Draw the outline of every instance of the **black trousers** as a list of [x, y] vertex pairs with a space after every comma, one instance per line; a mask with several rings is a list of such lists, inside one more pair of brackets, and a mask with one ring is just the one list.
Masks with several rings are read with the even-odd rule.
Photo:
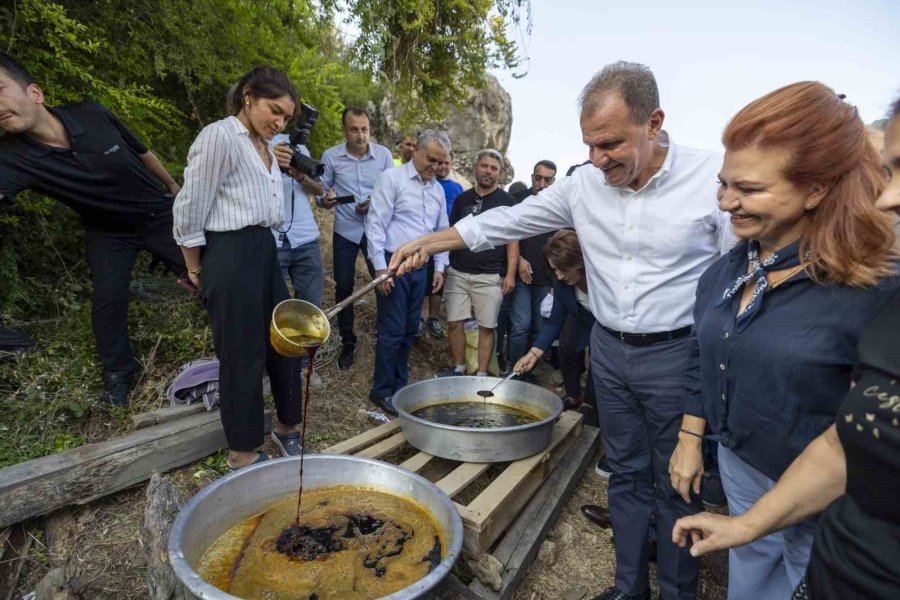
[[211, 324], [214, 346], [220, 363], [219, 384], [221, 420], [230, 449], [236, 451], [253, 451], [264, 442], [264, 405], [262, 393], [263, 367], [267, 371], [279, 421], [286, 425], [297, 425], [302, 419], [302, 367], [299, 359], [286, 358], [276, 353], [269, 341], [269, 328], [273, 309], [280, 302], [290, 297], [278, 263], [275, 241], [269, 229], [261, 227], [248, 227], [237, 231], [205, 233], [207, 244], [202, 259], [201, 285]]
[[582, 398], [580, 379], [581, 375], [584, 370], [585, 360], [584, 350], [578, 351], [576, 344], [579, 326], [577, 317], [573, 315], [568, 315], [559, 336], [559, 346], [560, 370], [563, 377], [564, 387], [566, 395], [572, 397]]
[[141, 226], [130, 229], [108, 230], [85, 224], [85, 237], [87, 261], [91, 272], [93, 290], [92, 313], [92, 326], [100, 358], [107, 372], [132, 373], [136, 366], [133, 351], [128, 338], [127, 325], [129, 294], [132, 272], [139, 250], [146, 250], [156, 256], [171, 270], [180, 276], [186, 273], [183, 256], [172, 235], [172, 214], [168, 212], [148, 219]]

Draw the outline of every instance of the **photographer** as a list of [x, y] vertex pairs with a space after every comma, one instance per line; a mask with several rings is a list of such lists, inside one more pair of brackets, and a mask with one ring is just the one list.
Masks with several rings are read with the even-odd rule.
[[[365, 220], [369, 207], [369, 198], [381, 173], [393, 166], [390, 150], [382, 145], [369, 142], [370, 131], [368, 114], [362, 108], [348, 107], [343, 111], [342, 118], [343, 131], [346, 142], [327, 149], [322, 155], [325, 171], [322, 179], [328, 193], [318, 201], [321, 207], [335, 210], [333, 242], [333, 271], [335, 282], [335, 302], [339, 302], [351, 295], [354, 287], [357, 257], [360, 251], [368, 259], [365, 231]], [[346, 370], [353, 366], [357, 338], [354, 329], [354, 310], [352, 304], [338, 314], [338, 325], [343, 347], [338, 362], [339, 369]]]
[[281, 227], [285, 217], [280, 167], [268, 143], [294, 115], [298, 96], [285, 73], [264, 65], [247, 73], [235, 89], [235, 101], [242, 105], [238, 113], [204, 127], [190, 148], [185, 175], [185, 184], [174, 205], [174, 235], [183, 252], [191, 280], [203, 293], [212, 327], [214, 347], [220, 362], [220, 401], [222, 422], [229, 448], [228, 465], [234, 469], [267, 459], [265, 453], [255, 451], [264, 441], [264, 406], [262, 392], [263, 365], [268, 373], [278, 418], [271, 435], [285, 456], [300, 454], [300, 435], [294, 427], [301, 421], [301, 361], [278, 356], [269, 342], [268, 332], [273, 308], [289, 296], [279, 265], [270, 227]]
[[[295, 152], [308, 159], [310, 154], [304, 143], [311, 129], [312, 123], [308, 128], [300, 127], [290, 136], [281, 133], [272, 139], [271, 147], [282, 171], [282, 183], [284, 199], [284, 223], [279, 227], [271, 228], [276, 240], [278, 258], [283, 278], [290, 278], [295, 297], [321, 307], [323, 297], [324, 277], [322, 259], [318, 240], [319, 232], [307, 195], [321, 195], [325, 189], [320, 177], [315, 176], [315, 160], [305, 171], [289, 165]], [[310, 383], [314, 386], [321, 386], [321, 378], [317, 372], [313, 372]], [[303, 356], [300, 361], [305, 369], [308, 360]]]
[[76, 211], [84, 223], [87, 258], [93, 284], [92, 325], [99, 355], [104, 366], [105, 402], [117, 406], [126, 406], [137, 364], [126, 332], [131, 274], [139, 250], [150, 251], [178, 276], [185, 274], [184, 261], [171, 237], [173, 198], [180, 188], [160, 161], [104, 106], [91, 101], [49, 108], [44, 105], [44, 94], [21, 63], [0, 52], [0, 127], [5, 133], [0, 139], [0, 197], [9, 197], [27, 189], [55, 198]]

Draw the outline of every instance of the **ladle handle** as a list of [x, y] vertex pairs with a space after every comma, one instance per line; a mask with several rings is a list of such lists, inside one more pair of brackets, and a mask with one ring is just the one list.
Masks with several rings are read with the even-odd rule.
[[323, 312], [329, 320], [348, 306], [356, 302], [361, 297], [381, 284], [394, 276], [394, 271], [388, 271], [354, 292], [348, 297], [332, 307]]

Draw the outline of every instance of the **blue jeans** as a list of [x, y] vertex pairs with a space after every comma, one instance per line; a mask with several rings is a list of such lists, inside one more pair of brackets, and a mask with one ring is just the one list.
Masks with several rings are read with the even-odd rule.
[[322, 305], [324, 282], [323, 265], [318, 241], [314, 240], [294, 248], [289, 247], [286, 239], [284, 245], [278, 249], [278, 259], [282, 274], [286, 280], [290, 276], [295, 298], [309, 302], [319, 307]]
[[[335, 303], [338, 303], [352, 294], [355, 281], [357, 256], [360, 251], [367, 258], [367, 240], [364, 235], [359, 244], [353, 242], [334, 232], [333, 237], [333, 273], [335, 281]], [[354, 329], [354, 306], [350, 305], [338, 314], [338, 327], [343, 344], [355, 344], [357, 339]], [[374, 270], [371, 264], [366, 261], [370, 273], [374, 278]]]
[[672, 543], [671, 532], [677, 518], [701, 512], [703, 506], [698, 495], [689, 504], [684, 502], [671, 486], [667, 465], [676, 445], [682, 416], [682, 394], [685, 364], [688, 352], [687, 337], [640, 348], [629, 345], [595, 325], [591, 334], [591, 369], [595, 385], [599, 423], [603, 434], [603, 446], [612, 472], [608, 487], [609, 507], [615, 541], [616, 566], [615, 583], [624, 593], [642, 595], [649, 587], [649, 571], [647, 547], [651, 514], [655, 514], [659, 533], [657, 575], [661, 600], [693, 600], [696, 596], [699, 561], [689, 555], [689, 548], [680, 548]]
[[[407, 385], [408, 379], [408, 361], [412, 346], [419, 327], [421, 308], [425, 297], [426, 281], [426, 269], [420, 268], [395, 280], [390, 295], [384, 296], [376, 291], [377, 305], [377, 336], [374, 365], [373, 385], [369, 396], [375, 398], [383, 398], [392, 397], [395, 392]], [[386, 260], [390, 262], [390, 253], [386, 253]]]
[[[809, 562], [815, 529], [818, 519], [814, 517], [740, 547], [729, 550], [728, 595], [729, 600], [758, 599], [789, 600], [806, 571]], [[775, 482], [743, 461], [729, 449], [719, 444], [718, 458], [722, 481], [731, 516], [739, 516], [748, 511], [756, 501], [774, 486]]]
[[[291, 249], [286, 238], [282, 246], [276, 251], [283, 279], [290, 277], [292, 286], [294, 290], [294, 298], [307, 301], [321, 308], [322, 303], [324, 286], [324, 276], [322, 259], [318, 239]], [[301, 367], [305, 368], [308, 362], [307, 356], [302, 356], [300, 360]]]
[[539, 333], [544, 320], [540, 313], [540, 307], [543, 300], [550, 291], [550, 286], [538, 286], [528, 285], [517, 281], [515, 289], [512, 294], [510, 313], [511, 327], [509, 338], [509, 361], [512, 366], [528, 351], [528, 347]]

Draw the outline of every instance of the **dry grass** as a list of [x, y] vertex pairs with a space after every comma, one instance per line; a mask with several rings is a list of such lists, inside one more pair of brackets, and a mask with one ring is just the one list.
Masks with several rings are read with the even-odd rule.
[[[71, 565], [88, 586], [84, 596], [93, 600], [143, 600], [149, 597], [145, 580], [145, 567], [138, 531], [145, 504], [145, 484], [72, 510], [77, 526], [76, 542], [70, 550]], [[605, 482], [590, 469], [585, 475], [551, 532], [541, 557], [535, 563], [515, 596], [517, 600], [576, 599], [580, 591], [588, 598], [613, 583], [614, 551], [608, 532], [599, 529], [580, 515], [579, 506], [586, 503], [605, 503]], [[325, 385], [315, 390], [310, 407], [307, 435], [309, 449], [315, 452], [365, 431], [374, 425], [364, 413], [375, 408], [366, 400], [371, 382], [375, 335], [375, 301], [370, 295], [356, 310], [356, 328], [359, 338], [354, 369], [340, 372], [333, 362], [320, 370]], [[128, 413], [142, 412], [164, 405], [163, 390], [172, 373], [172, 365], [163, 364], [152, 352], [143, 357], [145, 371]], [[416, 341], [410, 364], [410, 381], [431, 378], [435, 370], [448, 364], [449, 350], [445, 340], [435, 340], [426, 335]], [[48, 570], [44, 536], [38, 523], [30, 526], [37, 539], [17, 587], [18, 598], [31, 591]], [[171, 479], [184, 501], [215, 479], [215, 475], [199, 467], [199, 463], [169, 473]], [[723, 565], [719, 562], [704, 561], [700, 598], [713, 599], [724, 598]], [[326, 306], [333, 302], [333, 281], [330, 276], [331, 254], [331, 216], [317, 210], [322, 236], [323, 257], [326, 265]], [[120, 416], [93, 421], [86, 437], [94, 442], [124, 432], [126, 420]], [[357, 267], [358, 284], [369, 280], [361, 259]], [[267, 440], [266, 450], [275, 453], [274, 445]], [[546, 386], [549, 382], [545, 372], [539, 379]]]

